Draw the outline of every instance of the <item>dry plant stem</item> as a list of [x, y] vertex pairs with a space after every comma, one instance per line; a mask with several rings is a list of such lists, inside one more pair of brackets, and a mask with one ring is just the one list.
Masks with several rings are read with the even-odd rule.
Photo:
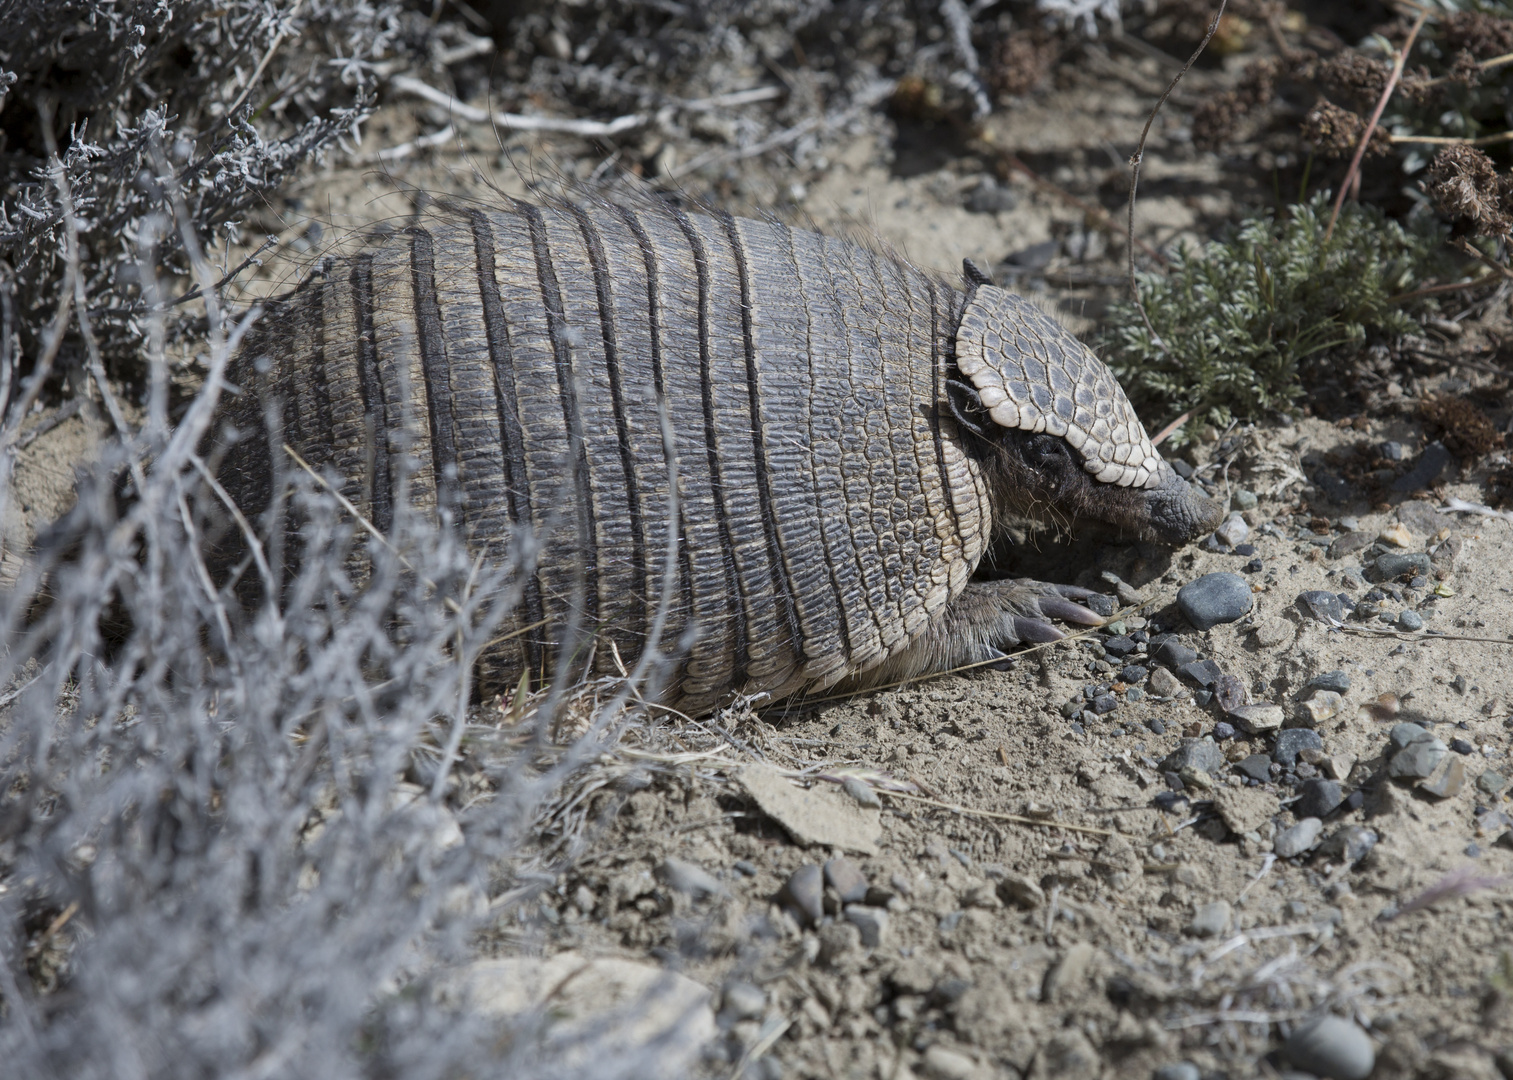
[[1403, 46], [1399, 51], [1390, 75], [1371, 116], [1366, 125], [1349, 167], [1342, 181], [1334, 203], [1324, 239], [1326, 244], [1331, 238], [1346, 196], [1357, 177], [1368, 145], [1387, 104], [1399, 81], [1409, 55], [1418, 35], [1430, 13], [1430, 9], [1422, 8], [1409, 32]]
[[1513, 131], [1506, 131], [1493, 135], [1476, 138], [1450, 137], [1389, 135], [1389, 142], [1395, 145], [1408, 144], [1452, 145], [1480, 147], [1513, 141]]
[[1486, 276], [1472, 281], [1442, 284], [1427, 287], [1395, 295], [1388, 298], [1387, 303], [1397, 303], [1422, 296], [1438, 294], [1464, 290], [1488, 284], [1489, 280]]
[[1497, 272], [1503, 278], [1507, 280], [1513, 280], [1513, 271], [1485, 254], [1463, 237], [1459, 237], [1453, 242], [1453, 246], [1464, 253], [1476, 259]]
[[389, 81], [392, 88], [438, 105], [462, 120], [473, 123], [490, 123], [503, 130], [545, 132], [575, 135], [587, 138], [605, 138], [645, 125], [651, 118], [644, 114], [629, 114], [607, 122], [567, 118], [536, 117], [502, 112], [493, 112], [464, 104], [451, 95], [437, 89], [410, 75], [396, 75]]
[[[1509, 53], [1490, 58], [1480, 62], [1476, 65], [1480, 71], [1485, 72], [1513, 63], [1513, 53]], [[1450, 76], [1441, 76], [1419, 84], [1420, 88], [1431, 88], [1451, 81]]]
[[224, 115], [227, 120], [233, 117], [260, 79], [278, 49], [287, 36], [292, 21], [303, 5], [303, 0], [297, 0], [285, 18], [281, 27], [243, 88]]
[[1138, 186], [1145, 148], [1151, 129], [1158, 114], [1185, 74], [1190, 70], [1215, 34], [1227, 5], [1227, 0], [1221, 0], [1205, 35], [1185, 64], [1172, 79], [1149, 114], [1134, 152], [1129, 160], [1131, 172], [1127, 212], [1126, 232], [1127, 272], [1131, 296], [1152, 340], [1162, 351], [1167, 352], [1164, 343], [1153, 327], [1142, 300], [1136, 275], [1134, 254], [1135, 244], [1134, 225]]
[[1164, 427], [1159, 433], [1152, 438], [1152, 445], [1159, 445], [1192, 417], [1192, 410], [1187, 410]]
[[958, 814], [1043, 828], [1058, 829], [1105, 837], [1115, 835], [1112, 831], [1093, 827], [1038, 819], [1019, 815], [976, 809], [929, 798], [891, 790], [882, 790], [879, 794], [921, 803]]

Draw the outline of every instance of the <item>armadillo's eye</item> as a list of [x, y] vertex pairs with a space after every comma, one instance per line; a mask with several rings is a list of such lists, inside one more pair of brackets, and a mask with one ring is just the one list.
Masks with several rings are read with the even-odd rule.
[[1027, 459], [1033, 464], [1047, 466], [1069, 459], [1067, 444], [1059, 437], [1041, 433], [1027, 440], [1025, 451]]

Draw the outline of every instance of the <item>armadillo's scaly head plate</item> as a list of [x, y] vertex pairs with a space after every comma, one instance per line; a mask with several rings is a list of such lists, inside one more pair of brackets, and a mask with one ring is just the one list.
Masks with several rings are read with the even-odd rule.
[[1089, 349], [1046, 314], [1022, 298], [991, 285], [979, 284], [972, 293], [958, 328], [955, 343], [957, 369], [970, 381], [971, 402], [952, 401], [960, 417], [964, 408], [983, 416], [983, 424], [967, 424], [1003, 450], [998, 489], [1011, 509], [1067, 522], [1088, 518], [1103, 521], [1143, 539], [1185, 544], [1217, 526], [1222, 509], [1185, 482], [1161, 459], [1114, 375]]

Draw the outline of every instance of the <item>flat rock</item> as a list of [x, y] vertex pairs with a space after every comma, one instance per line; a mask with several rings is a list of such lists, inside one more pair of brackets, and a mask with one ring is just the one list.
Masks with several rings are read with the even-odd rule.
[[1372, 545], [1373, 537], [1368, 531], [1357, 531], [1343, 534], [1332, 541], [1328, 549], [1328, 556], [1332, 559], [1337, 559], [1362, 550]]
[[1335, 625], [1343, 621], [1345, 616], [1344, 605], [1338, 594], [1323, 590], [1309, 590], [1299, 594], [1295, 602], [1299, 609], [1308, 616], [1327, 625]]
[[1117, 635], [1102, 640], [1102, 646], [1108, 655], [1117, 658], [1122, 658], [1136, 651], [1138, 643], [1126, 635]]
[[1283, 1054], [1296, 1067], [1325, 1080], [1366, 1080], [1374, 1068], [1375, 1052], [1370, 1039], [1360, 1027], [1351, 1021], [1331, 1015], [1326, 1015], [1298, 1026], [1284, 1043]]
[[1342, 827], [1325, 840], [1320, 849], [1324, 854], [1342, 859], [1348, 863], [1354, 863], [1365, 857], [1377, 843], [1379, 838], [1375, 831], [1365, 826], [1353, 824]]
[[697, 898], [707, 896], [726, 894], [726, 889], [711, 873], [696, 864], [673, 858], [668, 858], [656, 868], [655, 877], [672, 890]]
[[1241, 835], [1257, 830], [1280, 811], [1279, 800], [1274, 793], [1256, 788], [1241, 788], [1222, 787], [1217, 789], [1213, 797], [1214, 807], [1230, 832]]
[[614, 958], [588, 958], [572, 951], [545, 958], [518, 957], [472, 962], [442, 980], [438, 995], [488, 1017], [510, 1018], [538, 1011], [547, 1028], [545, 1034], [560, 1050], [559, 1067], [570, 1073], [592, 1070], [596, 1061], [655, 1057], [659, 1069], [673, 1075], [692, 1069], [717, 1031], [708, 989], [690, 978], [650, 965]]
[[1165, 668], [1156, 668], [1149, 674], [1146, 686], [1147, 690], [1152, 694], [1159, 697], [1172, 697], [1184, 690], [1182, 683], [1169, 671]]
[[763, 813], [781, 825], [797, 843], [805, 846], [824, 845], [866, 855], [878, 854], [877, 839], [881, 832], [880, 811], [860, 806], [854, 799], [824, 788], [802, 789], [793, 784], [772, 768], [762, 765], [749, 765], [737, 773], [737, 780]]
[[828, 860], [824, 865], [823, 871], [826, 884], [833, 888], [843, 904], [863, 901], [868, 893], [869, 884], [866, 877], [856, 865], [842, 856]]
[[1408, 500], [1399, 505], [1396, 511], [1397, 520], [1413, 532], [1422, 536], [1434, 536], [1442, 529], [1454, 525], [1454, 519], [1449, 516], [1438, 512], [1433, 504], [1425, 500]]
[[1217, 776], [1227, 765], [1227, 760], [1222, 749], [1211, 738], [1206, 738], [1186, 740], [1183, 744], [1169, 754], [1161, 763], [1162, 770], [1180, 773], [1185, 768], [1191, 768]]
[[1301, 854], [1312, 848], [1317, 842], [1322, 830], [1322, 822], [1316, 817], [1305, 817], [1295, 825], [1277, 834], [1273, 841], [1273, 850], [1278, 858], [1290, 858]]
[[1169, 637], [1156, 647], [1153, 656], [1157, 662], [1175, 670], [1198, 660], [1198, 652], [1183, 644], [1177, 637]]
[[1210, 659], [1203, 659], [1186, 664], [1178, 668], [1176, 673], [1181, 677], [1196, 686], [1204, 688], [1211, 688], [1216, 685], [1223, 676], [1223, 671], [1216, 662]]
[[1395, 753], [1388, 765], [1389, 776], [1407, 779], [1426, 779], [1432, 776], [1448, 753], [1448, 747], [1440, 740], [1425, 733], [1427, 737], [1414, 742]]
[[1436, 441], [1427, 445], [1410, 470], [1390, 484], [1391, 491], [1398, 493], [1408, 493], [1431, 487], [1454, 464], [1453, 454], [1440, 442]]
[[1237, 621], [1251, 610], [1253, 599], [1249, 583], [1241, 575], [1221, 571], [1204, 575], [1185, 585], [1178, 591], [1177, 606], [1186, 619], [1199, 631], [1206, 631], [1217, 625]]
[[1376, 582], [1386, 582], [1412, 576], [1428, 576], [1432, 569], [1430, 557], [1423, 553], [1409, 553], [1389, 552], [1380, 555], [1368, 573], [1369, 579]]
[[1000, 898], [1005, 902], [1025, 910], [1035, 909], [1043, 905], [1046, 899], [1045, 893], [1039, 884], [1026, 876], [1010, 872], [1002, 878], [997, 887]]
[[850, 904], [845, 907], [845, 918], [860, 931], [862, 945], [868, 948], [877, 948], [883, 943], [888, 929], [889, 913], [883, 908], [860, 904]]
[[1252, 735], [1263, 734], [1280, 729], [1285, 719], [1285, 713], [1281, 706], [1265, 702], [1248, 705], [1243, 705], [1231, 710], [1229, 714], [1241, 729]]
[[1315, 676], [1304, 687], [1300, 696], [1305, 697], [1315, 691], [1321, 690], [1333, 692], [1342, 695], [1348, 693], [1351, 686], [1351, 681], [1347, 672], [1342, 669], [1335, 669]]
[[1271, 778], [1271, 760], [1269, 756], [1264, 754], [1252, 754], [1235, 763], [1235, 767], [1242, 775], [1260, 782], [1268, 782]]

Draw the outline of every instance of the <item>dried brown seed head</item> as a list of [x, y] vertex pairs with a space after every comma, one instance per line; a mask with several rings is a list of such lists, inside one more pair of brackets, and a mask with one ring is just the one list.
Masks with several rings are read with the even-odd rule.
[[1434, 158], [1422, 187], [1440, 210], [1478, 235], [1500, 237], [1513, 230], [1513, 215], [1509, 211], [1510, 198], [1513, 194], [1509, 177], [1499, 174], [1490, 158], [1476, 147], [1457, 145], [1443, 148]]
[[[1365, 120], [1355, 113], [1340, 107], [1325, 99], [1321, 100], [1305, 118], [1301, 127], [1302, 138], [1318, 153], [1328, 159], [1352, 156], [1364, 132]], [[1391, 144], [1385, 131], [1378, 126], [1373, 132], [1367, 151], [1368, 155], [1380, 155], [1389, 152]]]

